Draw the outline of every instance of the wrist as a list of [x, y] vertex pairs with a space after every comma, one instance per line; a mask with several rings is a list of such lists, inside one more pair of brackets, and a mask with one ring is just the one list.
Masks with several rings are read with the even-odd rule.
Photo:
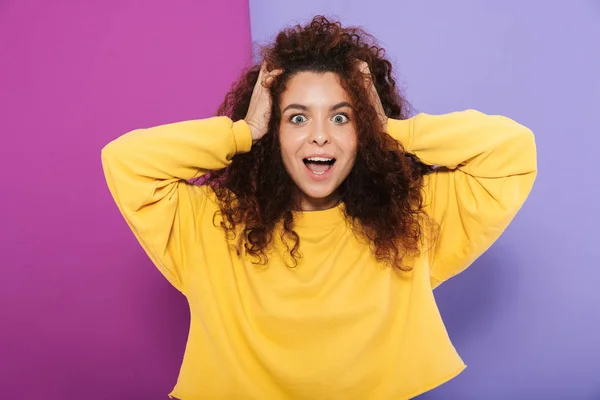
[[259, 131], [255, 124], [250, 121], [246, 121], [246, 123], [248, 126], [251, 134], [252, 140], [253, 143], [257, 141], [260, 137]]

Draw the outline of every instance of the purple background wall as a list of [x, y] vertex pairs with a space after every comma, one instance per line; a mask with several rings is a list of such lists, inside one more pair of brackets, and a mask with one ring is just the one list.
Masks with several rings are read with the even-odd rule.
[[417, 111], [440, 113], [469, 108], [510, 116], [533, 129], [537, 136], [540, 177], [528, 202], [501, 240], [468, 271], [436, 289], [436, 296], [451, 336], [468, 366], [467, 370], [453, 381], [421, 397], [423, 399], [500, 400], [513, 399], [600, 400], [600, 261], [598, 152], [600, 142], [600, 2], [592, 0], [538, 2], [457, 0], [415, 1], [371, 0], [365, 10], [365, 2], [356, 0], [305, 0], [295, 4], [265, 0], [250, 0], [252, 36], [254, 41], [262, 42], [291, 21], [303, 21], [314, 14], [338, 15], [345, 23], [362, 25], [381, 40], [398, 67], [410, 98]]
[[202, 118], [212, 115], [233, 80], [251, 59], [248, 1], [244, 0], [194, 1], [139, 1], [127, 0], [81, 1], [5, 0], [0, 2], [0, 183], [0, 392], [1, 399], [165, 399], [175, 383], [187, 335], [188, 319], [186, 302], [153, 268], [111, 201], [101, 170], [100, 149], [106, 142], [131, 129], [184, 119]]

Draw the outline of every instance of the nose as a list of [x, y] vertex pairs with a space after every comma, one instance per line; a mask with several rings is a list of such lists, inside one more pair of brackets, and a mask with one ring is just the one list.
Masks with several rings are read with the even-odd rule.
[[326, 144], [330, 143], [331, 138], [330, 137], [329, 127], [327, 123], [321, 123], [319, 124], [314, 124], [313, 129], [310, 134], [308, 139], [311, 144], [315, 144], [319, 146], [323, 146]]

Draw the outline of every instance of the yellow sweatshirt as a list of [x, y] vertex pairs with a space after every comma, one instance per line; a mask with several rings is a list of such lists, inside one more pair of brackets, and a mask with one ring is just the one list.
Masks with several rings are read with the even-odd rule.
[[186, 182], [208, 171], [226, 167], [237, 153], [249, 152], [253, 141], [245, 121], [234, 122], [224, 116], [184, 122], [129, 132], [108, 144], [101, 153], [107, 184], [122, 215], [157, 268], [188, 300], [191, 313], [190, 332], [181, 370], [171, 397], [186, 400], [200, 399], [393, 400], [412, 398], [457, 376], [465, 367], [448, 337], [431, 289], [465, 269], [499, 237], [527, 198], [536, 177], [536, 148], [532, 131], [507, 118], [470, 110], [436, 116], [421, 114], [407, 120], [389, 120], [388, 132], [425, 163], [447, 167], [425, 177], [426, 212], [441, 225], [437, 243], [414, 260], [410, 274], [377, 264], [368, 247], [357, 240], [343, 218], [340, 206], [328, 210], [296, 213], [296, 230], [300, 238], [301, 258], [296, 268], [287, 268], [277, 248], [267, 268], [254, 266], [250, 257], [235, 255], [221, 230], [213, 226], [213, 217], [218, 208], [214, 194], [209, 187], [192, 185]]

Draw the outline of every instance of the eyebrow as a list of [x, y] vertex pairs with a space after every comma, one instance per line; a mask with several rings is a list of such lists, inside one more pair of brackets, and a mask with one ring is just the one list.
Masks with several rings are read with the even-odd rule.
[[[290, 109], [295, 109], [304, 111], [308, 111], [309, 107], [306, 106], [301, 104], [293, 103], [284, 108], [282, 112], [283, 113]], [[330, 108], [330, 111], [334, 111], [344, 107], [347, 107], [352, 108], [351, 104], [345, 101], [337, 104], [336, 104]]]

